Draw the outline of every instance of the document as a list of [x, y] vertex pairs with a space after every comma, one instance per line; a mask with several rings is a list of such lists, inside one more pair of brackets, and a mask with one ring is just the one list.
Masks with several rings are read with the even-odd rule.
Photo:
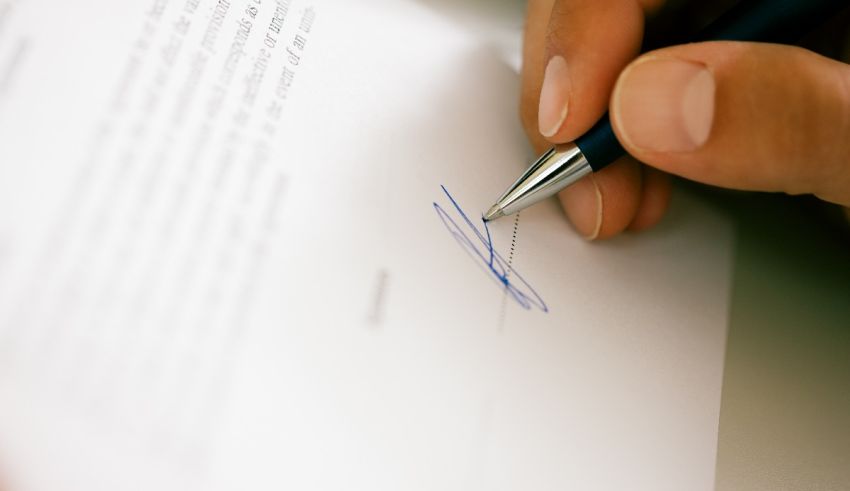
[[573, 231], [554, 200], [486, 225], [480, 215], [533, 158], [516, 116], [522, 7], [510, 2], [454, 2], [429, 0], [82, 0], [0, 0], [0, 486], [5, 490], [492, 490], [712, 490], [713, 485], [730, 279], [731, 227], [698, 197], [677, 190], [670, 216], [653, 232], [589, 245]]

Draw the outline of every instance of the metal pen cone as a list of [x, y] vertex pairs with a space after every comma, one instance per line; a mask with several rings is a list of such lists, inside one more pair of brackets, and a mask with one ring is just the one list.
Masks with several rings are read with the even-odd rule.
[[493, 212], [493, 219], [513, 214], [536, 203], [554, 195], [561, 190], [591, 173], [593, 170], [588, 161], [579, 148], [573, 142], [552, 148], [538, 159], [503, 195], [485, 216], [486, 220]]
[[484, 216], [484, 221], [492, 221], [499, 218], [505, 216], [501, 207], [497, 204], [491, 207]]

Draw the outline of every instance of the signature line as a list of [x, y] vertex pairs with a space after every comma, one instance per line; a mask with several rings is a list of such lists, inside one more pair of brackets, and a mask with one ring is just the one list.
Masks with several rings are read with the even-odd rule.
[[482, 217], [483, 231], [476, 226], [444, 186], [440, 186], [450, 202], [454, 213], [450, 213], [437, 203], [433, 203], [436, 212], [449, 232], [458, 243], [505, 291], [512, 298], [522, 307], [527, 310], [535, 308], [548, 313], [548, 308], [545, 303], [530, 284], [496, 251], [490, 232], [488, 223]]

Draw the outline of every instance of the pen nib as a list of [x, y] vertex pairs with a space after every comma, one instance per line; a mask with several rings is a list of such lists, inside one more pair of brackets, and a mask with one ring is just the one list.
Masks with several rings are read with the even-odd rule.
[[501, 207], [496, 204], [491, 207], [484, 217], [484, 220], [489, 222], [494, 220], [505, 216], [505, 215]]

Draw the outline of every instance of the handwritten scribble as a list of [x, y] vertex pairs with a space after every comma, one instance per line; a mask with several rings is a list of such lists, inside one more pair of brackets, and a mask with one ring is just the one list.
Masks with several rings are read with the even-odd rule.
[[[451, 209], [454, 213], [449, 213], [437, 203], [433, 203], [434, 208], [438, 215], [449, 232], [458, 243], [505, 291], [512, 298], [522, 307], [527, 310], [535, 308], [548, 313], [548, 308], [542, 299], [531, 286], [495, 249], [490, 232], [488, 223], [482, 218], [483, 230], [478, 228], [469, 218], [445, 187], [440, 186], [452, 205]], [[459, 219], [452, 218], [453, 214]]]

